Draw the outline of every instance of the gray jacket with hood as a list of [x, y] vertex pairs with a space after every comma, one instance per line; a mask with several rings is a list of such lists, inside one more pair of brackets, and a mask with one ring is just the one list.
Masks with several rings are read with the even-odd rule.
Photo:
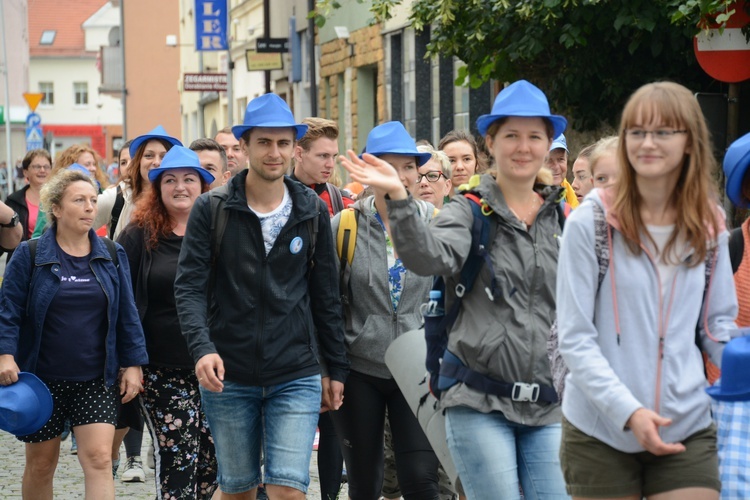
[[[552, 385], [550, 368], [546, 353], [546, 342], [555, 313], [555, 290], [558, 250], [558, 237], [561, 231], [556, 206], [563, 188], [539, 185], [536, 190], [545, 199], [530, 230], [511, 213], [495, 180], [489, 175], [483, 175], [476, 190], [494, 212], [492, 216], [495, 229], [490, 251], [498, 288], [493, 300], [485, 290], [490, 284], [489, 269], [484, 266], [471, 292], [465, 295], [460, 313], [449, 335], [448, 349], [470, 368], [496, 380], [510, 383], [521, 382]], [[460, 272], [470, 253], [472, 214], [469, 200], [462, 196], [455, 196], [428, 228], [418, 217], [414, 200], [390, 200], [388, 206], [394, 242], [407, 268], [420, 275], [442, 275], [446, 277], [446, 310], [450, 307]], [[560, 404], [543, 402], [518, 402], [483, 393], [458, 383], [442, 394], [441, 407], [466, 406], [481, 412], [501, 411], [508, 420], [525, 425], [537, 426], [559, 423], [561, 419]]]
[[[394, 313], [390, 293], [385, 234], [381, 225], [374, 215], [374, 196], [357, 201], [352, 208], [358, 212], [357, 236], [350, 281], [351, 293], [351, 330], [347, 329], [345, 335], [347, 354], [351, 364], [351, 370], [384, 379], [393, 378], [385, 363], [385, 352], [391, 342], [403, 333], [420, 328], [421, 324], [420, 305], [425, 303], [432, 285], [432, 279], [407, 271], [402, 281], [402, 292], [397, 309]], [[426, 227], [434, 212], [434, 205], [421, 201], [414, 201], [415, 216], [420, 226]], [[332, 229], [335, 242], [341, 217], [338, 213], [332, 220]], [[398, 256], [404, 261], [402, 253], [398, 252]]]

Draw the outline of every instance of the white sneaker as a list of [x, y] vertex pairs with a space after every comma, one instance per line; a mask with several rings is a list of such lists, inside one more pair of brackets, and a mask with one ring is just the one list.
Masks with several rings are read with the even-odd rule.
[[127, 460], [126, 465], [121, 475], [121, 482], [145, 482], [145, 473], [143, 469], [140, 457], [129, 457]]

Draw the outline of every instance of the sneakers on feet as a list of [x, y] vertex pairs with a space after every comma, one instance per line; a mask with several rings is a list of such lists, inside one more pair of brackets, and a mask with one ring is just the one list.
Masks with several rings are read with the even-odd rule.
[[144, 472], [140, 457], [134, 457], [136, 456], [127, 458], [126, 466], [121, 476], [121, 482], [145, 482], [145, 472]]
[[117, 473], [120, 463], [120, 458], [117, 459], [112, 461], [112, 468], [113, 478], [116, 479]]

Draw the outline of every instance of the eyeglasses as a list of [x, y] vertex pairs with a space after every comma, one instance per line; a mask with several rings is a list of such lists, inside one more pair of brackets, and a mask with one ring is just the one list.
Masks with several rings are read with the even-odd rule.
[[639, 142], [644, 140], [648, 134], [651, 134], [654, 141], [662, 142], [666, 142], [672, 139], [677, 134], [687, 133], [687, 130], [678, 130], [660, 129], [652, 131], [649, 131], [641, 129], [628, 129], [626, 132], [626, 137], [633, 142]]
[[443, 173], [441, 172], [435, 171], [431, 171], [424, 174], [419, 174], [417, 178], [417, 183], [420, 183], [424, 177], [426, 177], [428, 181], [432, 183], [437, 182], [440, 178], [441, 176], [445, 177]]
[[41, 164], [33, 164], [29, 166], [29, 170], [30, 169], [37, 172], [41, 170], [49, 171], [52, 167], [48, 164], [39, 165]]

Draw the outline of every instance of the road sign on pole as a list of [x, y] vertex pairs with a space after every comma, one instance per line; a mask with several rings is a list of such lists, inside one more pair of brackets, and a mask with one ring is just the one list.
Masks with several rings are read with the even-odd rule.
[[42, 128], [39, 126], [26, 127], [26, 150], [30, 151], [34, 149], [39, 149], [43, 147], [43, 135]]
[[34, 112], [36, 108], [42, 100], [45, 94], [39, 93], [24, 93], [23, 96], [32, 112]]
[[697, 61], [706, 73], [717, 80], [728, 83], [735, 83], [750, 79], [750, 45], [742, 32], [741, 28], [750, 22], [750, 16], [745, 12], [744, 1], [739, 1], [729, 5], [728, 10], [736, 10], [731, 18], [727, 21], [725, 29], [721, 33], [717, 24], [710, 25], [709, 29], [701, 31], [694, 39], [694, 49]]

